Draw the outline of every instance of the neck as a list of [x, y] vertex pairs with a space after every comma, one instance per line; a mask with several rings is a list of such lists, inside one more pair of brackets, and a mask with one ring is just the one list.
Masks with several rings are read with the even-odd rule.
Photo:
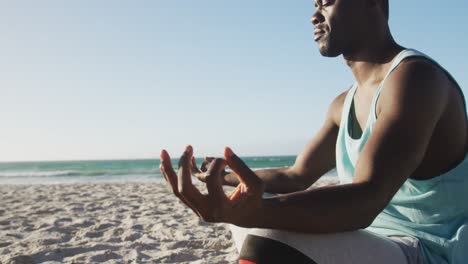
[[[404, 49], [394, 41], [390, 33], [388, 33], [379, 38], [374, 36], [374, 38], [363, 41], [363, 45], [360, 45], [359, 49], [349, 52], [343, 54], [346, 63], [350, 68], [359, 86], [365, 86], [365, 84], [371, 84], [375, 82], [380, 82], [384, 77], [389, 65], [397, 54]], [[371, 85], [368, 87], [375, 87]]]

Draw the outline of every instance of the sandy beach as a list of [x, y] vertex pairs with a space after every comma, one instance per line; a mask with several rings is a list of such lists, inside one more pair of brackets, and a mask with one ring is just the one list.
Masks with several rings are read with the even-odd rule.
[[111, 183], [89, 184], [27, 185], [0, 185], [0, 264], [15, 263], [236, 263], [237, 252], [226, 224], [210, 224], [202, 221], [179, 201], [169, 190], [165, 184], [159, 183]]

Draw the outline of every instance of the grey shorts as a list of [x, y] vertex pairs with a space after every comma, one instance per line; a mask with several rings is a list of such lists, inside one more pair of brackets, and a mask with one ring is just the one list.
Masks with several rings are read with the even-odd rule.
[[388, 237], [393, 241], [398, 244], [398, 245], [402, 250], [407, 260], [407, 264], [426, 264], [422, 255], [420, 241], [416, 238], [408, 236], [392, 236]]
[[398, 236], [388, 237], [365, 230], [361, 230], [350, 232], [327, 234], [307, 234], [268, 229], [248, 229], [230, 225], [231, 231], [237, 248], [240, 253], [247, 235], [261, 237], [279, 242], [293, 248], [315, 262], [321, 264], [334, 264], [338, 263], [357, 264], [425, 264], [421, 252], [420, 243], [416, 238], [410, 237], [402, 237]]

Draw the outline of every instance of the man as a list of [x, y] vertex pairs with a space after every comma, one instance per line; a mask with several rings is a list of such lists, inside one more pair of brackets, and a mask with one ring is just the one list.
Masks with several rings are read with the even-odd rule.
[[[193, 161], [193, 149], [189, 145], [180, 160], [178, 174], [173, 170], [168, 153], [163, 150], [161, 156], [161, 170], [177, 196], [205, 221], [233, 223], [233, 234], [240, 251], [240, 263], [431, 263], [466, 263], [468, 259], [468, 178], [466, 158], [467, 146], [467, 121], [464, 97], [459, 86], [447, 72], [424, 54], [403, 48], [394, 41], [388, 27], [388, 0], [315, 0], [316, 11], [311, 20], [315, 28], [314, 37], [323, 56], [332, 57], [342, 55], [356, 79], [356, 84], [338, 96], [330, 105], [325, 123], [290, 168], [264, 170], [253, 172], [227, 147], [224, 159], [214, 159], [206, 172], [198, 172]], [[340, 185], [306, 189], [333, 167], [337, 168]], [[208, 195], [203, 195], [190, 183], [193, 171], [207, 183]], [[221, 184], [237, 186], [233, 194], [226, 197]], [[265, 192], [282, 194], [271, 198], [261, 198]], [[223, 173], [226, 164], [234, 173]]]

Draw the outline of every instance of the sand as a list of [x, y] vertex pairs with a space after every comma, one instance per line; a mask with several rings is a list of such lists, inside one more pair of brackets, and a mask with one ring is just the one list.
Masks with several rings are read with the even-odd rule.
[[211, 224], [202, 221], [179, 201], [169, 190], [165, 183], [119, 183], [40, 185], [0, 185], [0, 264], [13, 263], [211, 263], [236, 263], [237, 252], [226, 224]]

